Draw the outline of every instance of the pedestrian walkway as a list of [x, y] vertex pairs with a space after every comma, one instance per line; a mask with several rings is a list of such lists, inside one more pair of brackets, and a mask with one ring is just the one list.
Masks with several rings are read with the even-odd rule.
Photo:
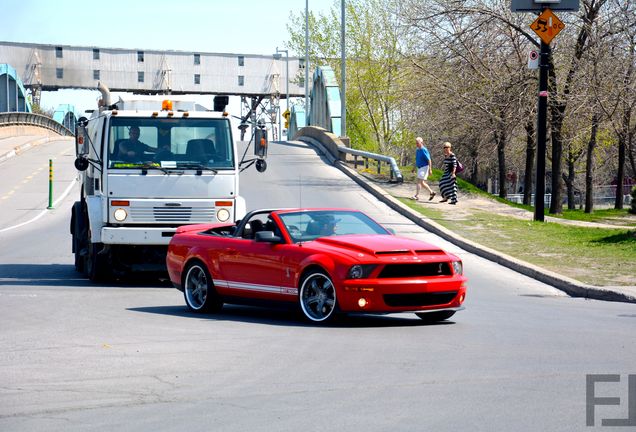
[[[458, 195], [458, 205], [452, 205], [440, 202], [441, 198], [439, 192], [434, 199], [429, 202], [427, 193], [422, 193], [417, 202], [423, 205], [431, 205], [436, 210], [444, 211], [447, 218], [457, 220], [470, 218], [474, 213], [482, 211], [527, 220], [534, 220], [534, 212], [501, 203], [493, 199], [472, 194], [465, 194], [460, 191]], [[620, 220], [610, 223], [606, 222], [602, 223], [583, 221], [571, 220], [550, 216], [544, 216], [545, 221], [567, 225], [598, 228], [636, 229], [635, 225], [623, 225], [624, 220]], [[409, 199], [413, 196], [415, 186], [408, 183], [377, 183], [394, 197]], [[636, 224], [636, 215], [629, 215], [625, 219]], [[437, 185], [429, 182], [435, 190]]]

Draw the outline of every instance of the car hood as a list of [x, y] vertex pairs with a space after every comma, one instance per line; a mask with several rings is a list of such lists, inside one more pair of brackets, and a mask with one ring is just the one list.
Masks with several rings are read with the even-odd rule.
[[315, 240], [315, 247], [336, 248], [343, 252], [349, 251], [356, 254], [363, 253], [378, 256], [413, 255], [424, 253], [430, 254], [431, 252], [445, 254], [439, 247], [422, 241], [390, 235], [344, 235], [342, 236], [334, 236], [322, 237]]

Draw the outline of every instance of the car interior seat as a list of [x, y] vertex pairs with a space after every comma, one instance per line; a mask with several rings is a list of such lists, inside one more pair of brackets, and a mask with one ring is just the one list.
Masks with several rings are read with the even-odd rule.
[[214, 147], [214, 143], [209, 139], [193, 139], [188, 141], [186, 149], [186, 155], [189, 159], [193, 160], [202, 161], [206, 161], [210, 159], [215, 152]]
[[310, 222], [309, 222], [306, 229], [305, 234], [308, 235], [319, 235], [321, 231], [322, 227], [323, 224], [318, 221], [314, 220]]
[[255, 219], [250, 221], [251, 233], [250, 239], [251, 238], [255, 238], [256, 231], [257, 232], [262, 231], [265, 229], [264, 225], [262, 221], [257, 219]]

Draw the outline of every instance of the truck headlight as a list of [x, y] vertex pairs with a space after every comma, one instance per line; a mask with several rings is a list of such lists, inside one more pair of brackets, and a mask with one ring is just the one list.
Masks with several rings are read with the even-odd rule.
[[127, 217], [127, 213], [125, 209], [121, 208], [119, 208], [115, 210], [113, 215], [114, 215], [115, 220], [119, 221], [120, 222], [124, 221]]
[[230, 217], [230, 213], [227, 209], [223, 208], [217, 211], [217, 220], [221, 222], [223, 222], [227, 221]]

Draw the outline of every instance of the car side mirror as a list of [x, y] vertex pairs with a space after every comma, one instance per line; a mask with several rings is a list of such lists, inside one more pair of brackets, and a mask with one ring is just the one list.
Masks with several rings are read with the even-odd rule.
[[282, 241], [281, 237], [274, 235], [274, 232], [270, 231], [259, 231], [255, 233], [255, 241], [257, 242], [274, 243], [279, 243]]

